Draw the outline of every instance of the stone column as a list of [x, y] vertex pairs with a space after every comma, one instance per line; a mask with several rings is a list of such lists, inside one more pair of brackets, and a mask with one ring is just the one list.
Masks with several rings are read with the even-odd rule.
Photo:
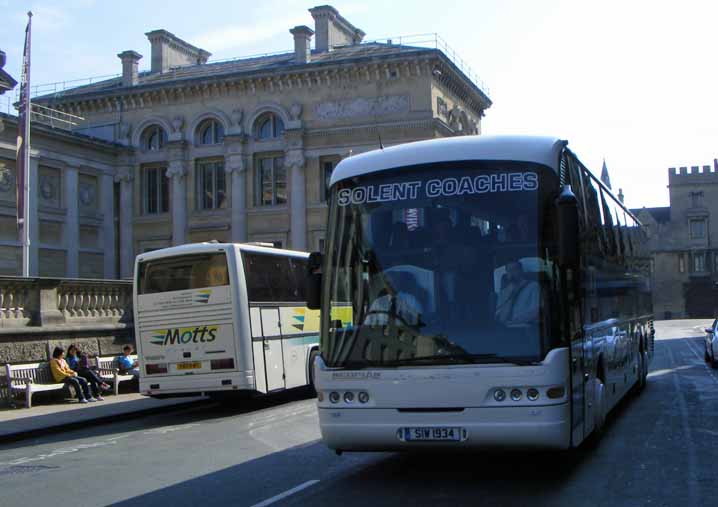
[[134, 264], [133, 225], [133, 168], [130, 166], [120, 166], [116, 172], [115, 181], [120, 181], [120, 233], [119, 237], [120, 245], [120, 278], [132, 278], [133, 274]]
[[115, 251], [116, 247], [114, 211], [114, 179], [112, 175], [108, 174], [102, 174], [100, 183], [101, 187], [100, 193], [101, 195], [101, 206], [103, 217], [102, 237], [101, 244], [104, 250], [104, 277], [107, 279], [113, 279], [117, 277], [116, 268], [116, 255]]
[[66, 252], [66, 277], [71, 278], [77, 278], [79, 275], [79, 199], [78, 190], [79, 179], [78, 168], [67, 166], [64, 172], [64, 194], [67, 213], [65, 223], [64, 233]]
[[243, 139], [226, 136], [225, 143], [227, 147], [227, 154], [225, 158], [225, 170], [231, 185], [231, 238], [233, 242], [246, 242], [248, 238], [247, 211], [246, 206], [246, 168], [243, 151]]
[[187, 206], [186, 175], [187, 171], [186, 162], [182, 160], [174, 160], [169, 162], [169, 166], [166, 172], [166, 176], [170, 179], [171, 189], [172, 244], [179, 245], [186, 243], [187, 219]]
[[29, 249], [29, 272], [30, 276], [39, 276], [39, 218], [38, 213], [39, 199], [38, 195], [39, 187], [39, 158], [30, 157], [29, 178], [30, 191], [28, 208], [30, 232], [29, 237], [30, 244]]
[[285, 164], [290, 173], [290, 248], [296, 250], [306, 250], [306, 238], [307, 234], [306, 213], [306, 189], [304, 169], [305, 167], [305, 159], [302, 150], [290, 150], [285, 159]]

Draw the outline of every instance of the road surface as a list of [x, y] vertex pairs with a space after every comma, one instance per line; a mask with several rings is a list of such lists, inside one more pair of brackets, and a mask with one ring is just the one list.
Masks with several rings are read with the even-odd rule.
[[652, 363], [648, 387], [640, 397], [627, 400], [610, 417], [605, 434], [597, 446], [566, 453], [454, 454], [408, 455], [392, 453], [364, 453], [336, 455], [320, 444], [315, 403], [306, 393], [289, 393], [228, 408], [214, 404], [30, 439], [0, 447], [0, 504], [8, 506], [87, 505], [156, 506], [213, 505], [260, 507], [305, 505], [318, 506], [470, 505], [663, 506], [714, 506], [718, 504], [718, 375], [703, 363], [701, 331], [706, 321], [670, 321], [657, 324], [656, 354]]

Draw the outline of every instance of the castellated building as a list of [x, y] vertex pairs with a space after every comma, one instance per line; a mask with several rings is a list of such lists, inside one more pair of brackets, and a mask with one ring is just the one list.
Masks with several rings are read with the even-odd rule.
[[[31, 274], [43, 276], [104, 278], [131, 277], [136, 254], [177, 244], [210, 240], [243, 242], [260, 241], [298, 250], [322, 250], [327, 218], [327, 183], [334, 167], [342, 158], [387, 145], [446, 136], [480, 134], [482, 117], [492, 104], [485, 90], [437, 36], [427, 40], [397, 39], [365, 43], [365, 33], [339, 14], [331, 5], [309, 9], [315, 26], [287, 27], [287, 43], [294, 51], [264, 56], [212, 62], [210, 53], [165, 30], [148, 31], [149, 55], [129, 49], [118, 53], [118, 77], [32, 98], [35, 104], [66, 113], [76, 124], [69, 131], [33, 124], [30, 180], [34, 189], [31, 205]], [[14, 198], [16, 117], [0, 115], [0, 275], [20, 272], [20, 250], [15, 225]], [[149, 70], [139, 71], [140, 63], [149, 61]]]
[[714, 318], [718, 309], [718, 290], [715, 283], [718, 279], [718, 159], [713, 165], [673, 168], [668, 170], [670, 207], [633, 209], [642, 223], [649, 237], [652, 259], [654, 315], [658, 318]]

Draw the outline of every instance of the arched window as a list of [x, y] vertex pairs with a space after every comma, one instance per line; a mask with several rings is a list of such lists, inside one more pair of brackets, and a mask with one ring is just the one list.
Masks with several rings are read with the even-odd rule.
[[198, 144], [203, 145], [210, 145], [222, 143], [224, 138], [224, 129], [222, 125], [219, 121], [212, 119], [208, 119], [199, 124], [197, 131], [198, 137]]
[[142, 148], [147, 151], [157, 151], [162, 149], [165, 145], [167, 141], [167, 135], [164, 129], [158, 125], [151, 125], [144, 130], [142, 136], [141, 135]]
[[260, 140], [264, 140], [276, 138], [282, 136], [284, 131], [284, 125], [282, 120], [276, 114], [270, 113], [265, 113], [257, 119], [256, 124], [255, 136]]

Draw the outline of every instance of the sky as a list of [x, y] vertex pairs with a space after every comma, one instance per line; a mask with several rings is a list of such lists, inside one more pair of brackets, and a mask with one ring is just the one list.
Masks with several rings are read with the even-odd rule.
[[[718, 2], [690, 0], [675, 1], [611, 0], [456, 0], [441, 2], [435, 0], [353, 1], [336, 0], [330, 3], [349, 21], [366, 32], [366, 40], [437, 32], [486, 84], [493, 102], [482, 123], [483, 134], [527, 134], [554, 135], [569, 140], [569, 146], [597, 176], [605, 158], [614, 191], [622, 187], [629, 207], [668, 206], [668, 167], [710, 165], [718, 155], [718, 72], [714, 21], [718, 18]], [[144, 55], [139, 70], [149, 68], [149, 43], [143, 33], [162, 28], [212, 53], [213, 60], [293, 49], [289, 28], [299, 24], [314, 25], [307, 9], [328, 1], [274, 0], [232, 0], [112, 1], [90, 0], [0, 0], [0, 48], [9, 55], [5, 69], [19, 80], [26, 12], [33, 10], [32, 84], [40, 84], [121, 73], [119, 53], [130, 48]]]

